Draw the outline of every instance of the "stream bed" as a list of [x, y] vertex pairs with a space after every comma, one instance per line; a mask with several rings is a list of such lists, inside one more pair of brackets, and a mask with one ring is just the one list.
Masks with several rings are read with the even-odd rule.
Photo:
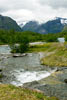
[[53, 70], [50, 70], [52, 69], [45, 67], [47, 66], [42, 66], [40, 63], [40, 57], [39, 53], [28, 53], [27, 56], [14, 58], [15, 57], [10, 56], [9, 58], [10, 53], [9, 55], [10, 51], [10, 48], [9, 48], [5, 46], [1, 46], [0, 49], [1, 58], [3, 55], [3, 58], [0, 62], [0, 67], [3, 68], [3, 73], [4, 77], [2, 78], [1, 82], [7, 84], [12, 84], [17, 86], [21, 86], [25, 83], [35, 81], [37, 81], [49, 76], [51, 75], [49, 74], [51, 74]]
[[43, 91], [45, 95], [50, 96], [55, 96], [59, 98], [59, 100], [67, 100], [67, 83], [64, 82], [65, 79], [67, 79], [67, 67], [65, 68], [63, 67], [59, 69], [61, 70], [56, 71], [56, 70], [55, 66], [54, 68], [52, 68], [45, 66], [41, 65], [40, 60], [40, 58], [44, 55], [42, 54], [41, 56], [41, 53], [28, 53], [26, 56], [22, 57], [18, 57], [16, 58], [12, 57], [12, 54], [10, 54], [10, 48], [7, 46], [0, 46], [0, 69], [4, 70], [3, 71], [3, 75], [4, 75], [2, 79], [0, 79], [0, 83], [8, 84], [12, 84], [17, 86], [21, 86], [33, 89], [37, 89]]

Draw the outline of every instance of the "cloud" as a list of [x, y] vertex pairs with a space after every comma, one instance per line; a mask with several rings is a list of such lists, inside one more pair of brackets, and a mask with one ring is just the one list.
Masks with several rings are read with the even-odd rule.
[[3, 0], [1, 1], [0, 2], [0, 7], [4, 8], [8, 10], [9, 8], [9, 10], [12, 9], [26, 9], [30, 10], [31, 8], [31, 10], [35, 8], [33, 7], [36, 7], [36, 1], [38, 0]]
[[0, 14], [2, 14], [6, 16], [12, 17], [14, 19], [18, 22], [21, 21], [21, 22], [24, 21], [33, 20], [37, 20], [41, 22], [46, 21], [53, 18], [57, 16], [60, 17], [67, 17], [67, 12], [66, 14], [67, 6], [67, 0], [0, 0]]
[[19, 22], [20, 20], [23, 21], [28, 20], [26, 21], [31, 20], [35, 19], [35, 18], [34, 14], [30, 11], [25, 9], [18, 9], [16, 10], [15, 8], [14, 10], [10, 10], [6, 12], [3, 13], [3, 15], [11, 16], [11, 17]]
[[0, 13], [4, 12], [5, 11], [7, 10], [5, 9], [0, 7]]
[[47, 5], [55, 9], [62, 8], [67, 8], [67, 0], [38, 0], [40, 4], [45, 5]]

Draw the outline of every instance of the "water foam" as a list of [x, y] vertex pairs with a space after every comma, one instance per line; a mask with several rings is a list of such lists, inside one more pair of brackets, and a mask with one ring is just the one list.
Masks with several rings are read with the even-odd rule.
[[40, 71], [36, 72], [34, 71], [32, 72], [28, 71], [22, 72], [16, 71], [19, 72], [15, 74], [15, 76], [18, 82], [14, 82], [13, 80], [12, 84], [18, 86], [23, 85], [23, 84], [28, 82], [37, 81], [47, 77], [50, 76], [51, 73], [46, 71]]

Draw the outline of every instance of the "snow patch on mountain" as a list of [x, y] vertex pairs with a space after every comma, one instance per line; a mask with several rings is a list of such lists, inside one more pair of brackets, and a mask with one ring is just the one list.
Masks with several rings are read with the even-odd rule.
[[61, 23], [65, 25], [66, 23], [67, 25], [67, 19], [61, 19]]

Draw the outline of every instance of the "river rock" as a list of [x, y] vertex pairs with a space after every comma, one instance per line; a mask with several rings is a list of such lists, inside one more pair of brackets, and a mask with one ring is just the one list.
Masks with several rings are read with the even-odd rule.
[[27, 55], [26, 53], [22, 54], [13, 54], [13, 57], [23, 57]]
[[0, 74], [2, 71], [2, 69], [0, 69]]
[[64, 82], [67, 83], [67, 79], [65, 79]]
[[27, 87], [28, 88], [32, 87], [32, 88], [39, 85], [39, 82], [35, 81], [31, 82], [25, 83], [24, 82], [23, 87]]

